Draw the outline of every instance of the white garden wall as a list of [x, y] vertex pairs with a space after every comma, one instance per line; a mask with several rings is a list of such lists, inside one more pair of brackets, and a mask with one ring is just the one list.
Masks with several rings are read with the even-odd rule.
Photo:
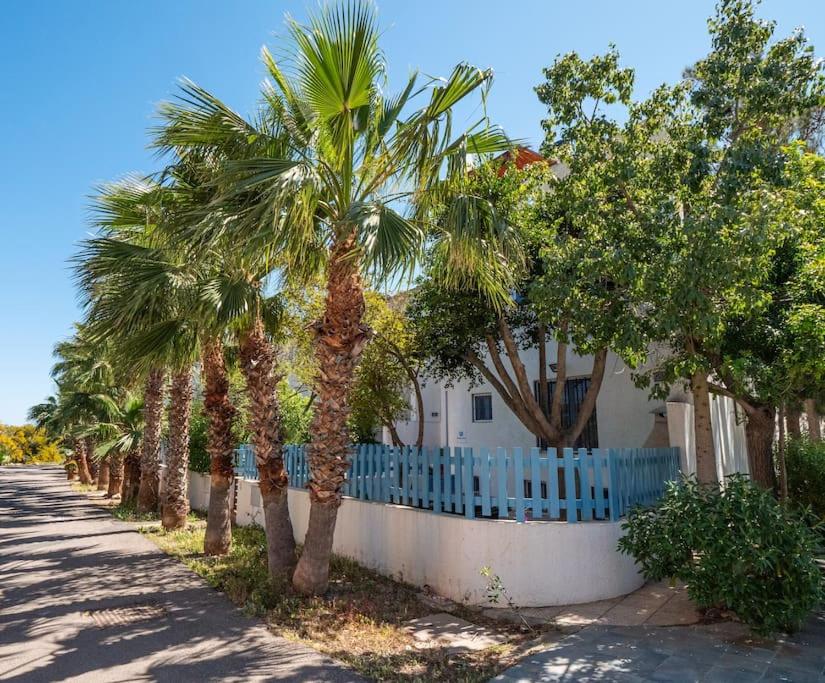
[[[515, 602], [522, 607], [581, 603], [610, 598], [632, 592], [644, 583], [632, 559], [618, 553], [615, 546], [622, 533], [618, 523], [603, 521], [574, 523], [537, 521], [522, 523], [506, 520], [471, 520], [455, 515], [439, 515], [409, 507], [345, 498], [339, 511], [332, 550], [379, 572], [421, 587], [428, 586], [437, 593], [457, 601], [485, 605], [487, 579], [479, 573], [486, 565], [499, 576]], [[256, 481], [238, 480], [236, 520], [238, 525], [264, 524], [260, 493]], [[309, 517], [309, 496], [305, 490], [289, 489], [289, 505], [296, 541], [303, 542]], [[190, 497], [193, 508], [204, 509], [208, 503], [208, 476], [191, 473], [190, 478]]]

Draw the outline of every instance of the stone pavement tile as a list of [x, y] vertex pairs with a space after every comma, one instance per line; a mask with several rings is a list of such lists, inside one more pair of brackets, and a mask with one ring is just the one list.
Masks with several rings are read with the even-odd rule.
[[[481, 611], [485, 617], [501, 621], [505, 621], [517, 624], [522, 624], [526, 621], [531, 626], [541, 626], [552, 622], [552, 617], [533, 616], [529, 609], [523, 609], [518, 611], [507, 608], [488, 608]], [[559, 608], [532, 608], [540, 610], [546, 609], [557, 610], [563, 609]]]
[[521, 612], [524, 616], [528, 618], [541, 620], [547, 622], [551, 621], [561, 613], [566, 608], [563, 606], [553, 606], [549, 607], [522, 608]]
[[709, 668], [707, 664], [702, 662], [700, 659], [688, 656], [673, 655], [664, 660], [654, 671], [650, 677], [650, 681], [673, 683], [692, 683], [700, 681]]
[[703, 683], [754, 683], [754, 681], [761, 680], [761, 673], [756, 674], [751, 671], [741, 671], [724, 667], [712, 666], [702, 679]]
[[809, 669], [781, 664], [770, 664], [760, 680], [766, 683], [781, 683], [785, 682], [794, 683], [822, 683], [823, 679], [822, 673]]
[[626, 600], [613, 607], [604, 614], [599, 620], [600, 624], [612, 626], [636, 626], [641, 625], [654, 615], [656, 611], [655, 607], [650, 606], [629, 604]]
[[645, 624], [656, 626], [683, 626], [692, 625], [698, 623], [700, 619], [700, 615], [694, 607], [686, 610], [681, 608], [671, 609], [669, 603], [667, 605], [654, 613], [645, 622]]
[[749, 673], [754, 680], [763, 674], [769, 665], [769, 662], [737, 653], [725, 652], [713, 662], [715, 667], [728, 669], [734, 672], [738, 672]]
[[782, 644], [777, 650], [773, 665], [779, 667], [783, 666], [788, 667], [802, 669], [819, 673], [825, 672], [825, 648], [806, 646], [801, 647], [794, 644]]
[[482, 627], [447, 613], [437, 613], [408, 622], [406, 627], [414, 639], [422, 643], [432, 641], [442, 643], [455, 650], [467, 650], [478, 651], [505, 642], [504, 637], [493, 633]]
[[579, 627], [588, 625], [598, 621], [606, 612], [618, 603], [618, 600], [614, 599], [568, 606], [555, 617], [555, 623], [562, 627]]

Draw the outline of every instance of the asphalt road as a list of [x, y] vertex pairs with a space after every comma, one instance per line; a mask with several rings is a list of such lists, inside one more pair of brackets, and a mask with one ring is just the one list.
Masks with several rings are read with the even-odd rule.
[[153, 543], [70, 489], [61, 468], [0, 468], [0, 681], [249, 681], [274, 680], [317, 681], [360, 681], [359, 677], [341, 665], [308, 648], [272, 635], [261, 623], [246, 616], [182, 564], [162, 553]]

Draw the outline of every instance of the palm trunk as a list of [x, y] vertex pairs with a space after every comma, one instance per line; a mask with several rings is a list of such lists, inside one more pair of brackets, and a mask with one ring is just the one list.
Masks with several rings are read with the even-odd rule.
[[93, 456], [94, 454], [94, 440], [90, 437], [85, 437], [85, 449], [88, 467], [90, 472], [91, 478], [90, 484], [96, 486], [98, 482], [99, 472], [99, 464]]
[[229, 398], [229, 380], [226, 370], [222, 344], [218, 338], [203, 344], [202, 359], [205, 392], [204, 397], [204, 408], [208, 422], [208, 428], [206, 449], [210, 458], [211, 485], [204, 544], [205, 555], [223, 555], [229, 552], [232, 538], [231, 529], [231, 494], [234, 477], [233, 455], [235, 446], [232, 434], [232, 424], [236, 411]]
[[354, 257], [354, 236], [334, 245], [328, 266], [326, 299], [323, 318], [315, 324], [315, 352], [318, 368], [316, 387], [318, 402], [311, 429], [312, 435], [308, 453], [311, 475], [308, 485], [311, 503], [309, 523], [303, 551], [293, 577], [293, 584], [298, 591], [305, 594], [320, 594], [327, 589], [333, 537], [342, 488], [349, 464], [350, 449], [347, 422], [350, 413], [349, 392], [356, 366], [369, 336], [369, 331], [362, 323], [365, 306], [362, 281]]
[[80, 483], [86, 485], [91, 484], [93, 480], [89, 469], [87, 455], [86, 442], [82, 439], [77, 439], [74, 445], [75, 457], [78, 467], [78, 474]]
[[164, 371], [160, 369], [154, 369], [149, 372], [146, 382], [144, 397], [144, 433], [140, 458], [140, 478], [137, 507], [139, 512], [144, 513], [157, 511], [159, 502], [159, 466], [160, 444], [162, 425], [163, 395], [165, 375]]
[[282, 578], [290, 574], [295, 564], [295, 540], [288, 507], [288, 479], [284, 466], [281, 430], [281, 416], [276, 393], [277, 379], [274, 372], [276, 359], [273, 347], [266, 337], [262, 321], [258, 318], [240, 340], [240, 358], [250, 400], [250, 429], [259, 477], [259, 486], [263, 504], [269, 576], [273, 579]]
[[101, 460], [98, 465], [97, 490], [100, 491], [108, 491], [110, 476], [110, 471], [109, 467], [110, 461], [109, 456], [107, 456]]
[[136, 451], [132, 451], [126, 455], [124, 462], [125, 478], [123, 486], [122, 501], [125, 503], [131, 503], [137, 500], [140, 482], [140, 455]]
[[692, 374], [691, 383], [691, 389], [693, 397], [694, 413], [694, 432], [697, 478], [700, 483], [707, 484], [718, 484], [718, 479], [712, 429], [709, 391], [706, 373], [702, 370], [698, 370]]
[[124, 457], [122, 453], [113, 453], [109, 455], [109, 478], [107, 496], [109, 498], [122, 498], [122, 491], [124, 480], [124, 474], [125, 468]]
[[768, 490], [775, 490], [776, 482], [773, 460], [773, 448], [775, 429], [775, 411], [773, 407], [767, 406], [759, 406], [748, 410], [745, 431], [750, 477], [753, 482]]
[[188, 368], [173, 374], [170, 394], [168, 459], [166, 468], [161, 508], [161, 519], [163, 528], [168, 530], [185, 527], [189, 508], [187, 493], [188, 482], [189, 442], [189, 425], [193, 392], [191, 376], [191, 370]]

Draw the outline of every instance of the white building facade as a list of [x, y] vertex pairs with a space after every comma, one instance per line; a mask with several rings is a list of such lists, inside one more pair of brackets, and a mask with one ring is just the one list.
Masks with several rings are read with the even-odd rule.
[[[577, 445], [590, 448], [635, 448], [680, 447], [683, 472], [695, 472], [692, 396], [680, 387], [674, 387], [666, 401], [650, 398], [648, 389], [639, 389], [633, 381], [632, 370], [616, 354], [608, 353], [604, 377], [594, 413]], [[396, 424], [397, 433], [405, 444], [415, 444], [419, 418], [424, 422], [424, 447], [513, 447], [530, 448], [539, 445], [535, 436], [519, 421], [491, 385], [484, 381], [473, 385], [468, 380], [455, 381], [452, 386], [425, 377], [422, 381], [423, 417], [410, 410], [409, 419]], [[719, 476], [748, 471], [742, 411], [729, 398], [711, 395], [712, 418]], [[592, 356], [579, 356], [568, 349], [566, 396], [568, 400], [568, 417], [573, 419], [589, 383], [593, 360]], [[535, 392], [538, 385], [538, 349], [530, 348], [519, 353]], [[547, 341], [548, 382], [555, 381], [556, 343]], [[392, 443], [388, 429], [383, 429], [383, 443]], [[513, 372], [505, 353], [501, 356], [508, 371]]]

